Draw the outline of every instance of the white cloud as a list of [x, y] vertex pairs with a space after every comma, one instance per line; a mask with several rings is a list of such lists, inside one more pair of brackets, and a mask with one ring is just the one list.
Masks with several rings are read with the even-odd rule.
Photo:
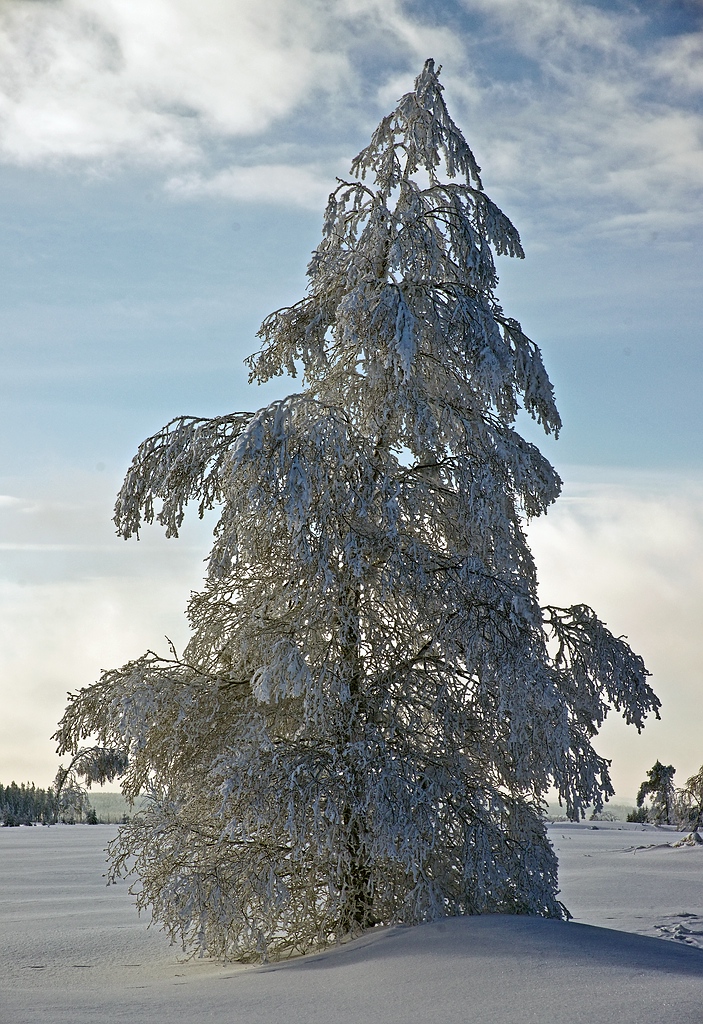
[[338, 48], [326, 49], [327, 5], [321, 0], [235, 0], [150, 0], [149, 4], [133, 0], [60, 0], [56, 3], [6, 1], [0, 10], [0, 67], [2, 147], [6, 159], [30, 163], [57, 157], [89, 159], [118, 156], [175, 163], [198, 158], [203, 134], [231, 136], [260, 133], [314, 90], [338, 90], [346, 74], [346, 60]]
[[205, 570], [203, 561], [211, 544], [213, 513], [200, 522], [195, 511], [187, 518], [179, 540], [166, 540], [158, 526], [143, 530], [142, 540], [126, 542], [116, 536], [110, 518], [118, 480], [64, 471], [59, 477], [35, 481], [32, 492], [3, 505], [0, 589], [0, 782], [31, 780], [46, 786], [54, 776], [58, 762], [50, 738], [66, 704], [66, 693], [95, 682], [103, 668], [115, 667], [151, 648], [167, 654], [166, 634], [180, 651], [188, 639], [185, 611], [189, 593], [201, 585]]
[[[165, 634], [181, 649], [188, 636], [183, 612], [191, 589], [200, 587], [212, 524], [187, 517], [182, 539], [166, 542], [158, 527], [147, 529], [140, 544], [110, 538], [109, 503], [81, 506], [78, 484], [71, 485], [76, 504], [35, 501], [29, 525], [22, 520], [21, 505], [6, 509], [8, 545], [17, 549], [5, 559], [5, 579], [0, 581], [0, 706], [0, 780], [27, 778], [46, 785], [55, 771], [56, 759], [49, 738], [64, 707], [66, 692], [91, 683], [103, 667], [114, 667], [152, 647], [166, 651]], [[661, 722], [650, 720], [640, 737], [613, 714], [597, 739], [598, 750], [613, 760], [613, 777], [619, 797], [632, 799], [645, 773], [657, 758], [678, 768], [677, 783], [703, 763], [703, 747], [700, 742], [703, 683], [701, 675], [700, 624], [703, 619], [703, 481], [670, 474], [612, 473], [571, 469], [564, 494], [546, 516], [531, 523], [528, 538], [537, 562], [541, 601], [563, 605], [587, 602], [617, 635], [626, 634], [653, 674], [651, 683], [663, 702]]]
[[572, 0], [462, 0], [467, 11], [483, 15], [497, 34], [495, 38], [533, 66], [515, 81], [496, 79], [484, 84], [483, 95], [469, 107], [476, 116], [489, 112], [490, 136], [478, 124], [485, 165], [499, 186], [526, 195], [531, 208], [539, 197], [542, 217], [546, 207], [555, 218], [588, 233], [625, 233], [641, 237], [654, 228], [675, 231], [700, 221], [701, 185], [703, 181], [703, 118], [698, 102], [703, 84], [699, 64], [703, 33], [692, 33], [673, 41], [633, 42], [646, 21], [646, 8], [619, 13]]
[[69, 159], [98, 170], [117, 161], [150, 163], [165, 167], [171, 193], [182, 197], [207, 194], [266, 201], [277, 196], [257, 180], [279, 183], [290, 156], [265, 161], [230, 152], [231, 168], [210, 166], [218, 144], [264, 138], [294, 117], [300, 118], [298, 179], [286, 188], [286, 201], [309, 207], [330, 189], [336, 156], [327, 168], [320, 167], [318, 124], [349, 123], [349, 138], [370, 118], [365, 106], [375, 91], [385, 110], [406, 89], [427, 55], [442, 63], [449, 98], [487, 170], [487, 187], [515, 196], [523, 207], [558, 225], [589, 233], [628, 233], [640, 238], [657, 229], [676, 231], [697, 220], [703, 173], [703, 117], [700, 110], [702, 32], [646, 41], [647, 6], [613, 11], [578, 0], [461, 0], [467, 13], [466, 31], [457, 31], [457, 23], [433, 24], [398, 0], [220, 0], [59, 0], [53, 2], [6, 0], [0, 8], [0, 158], [27, 165]]
[[295, 205], [320, 211], [324, 208], [330, 191], [334, 186], [334, 179], [327, 173], [314, 166], [301, 166], [281, 164], [264, 164], [244, 167], [232, 167], [209, 176], [195, 172], [170, 178], [166, 184], [166, 190], [176, 198], [186, 199], [204, 195], [272, 204]]
[[262, 138], [314, 99], [317, 112], [342, 119], [360, 98], [365, 75], [353, 67], [352, 53], [370, 46], [409, 56], [416, 72], [432, 43], [460, 59], [461, 47], [448, 30], [421, 27], [403, 13], [401, 0], [273, 0], [155, 0], [145, 3], [135, 0], [62, 0], [28, 3], [23, 0], [6, 0], [0, 8], [0, 161], [30, 165], [76, 162], [100, 173], [116, 164], [138, 163], [168, 169], [168, 191], [181, 198], [208, 195], [278, 202], [281, 187], [286, 201], [307, 207], [325, 202], [334, 176], [308, 164], [289, 168], [276, 159], [266, 165], [211, 169], [210, 159], [218, 144]]
[[602, 754], [613, 758], [613, 775], [619, 796], [633, 797], [646, 771], [657, 758], [678, 768], [677, 782], [696, 771], [703, 762], [703, 745], [700, 740], [703, 717], [703, 679], [701, 675], [700, 623], [703, 619], [703, 482], [669, 474], [600, 474], [590, 479], [575, 471], [575, 479], [547, 516], [532, 523], [528, 536], [538, 568], [541, 601], [563, 605], [589, 603], [616, 635], [626, 634], [633, 649], [642, 655], [652, 675], [651, 683], [663, 703], [661, 722], [650, 720], [640, 737], [614, 715], [606, 724], [597, 745]]
[[652, 68], [657, 75], [676, 89], [694, 94], [703, 92], [703, 32], [697, 32], [664, 40], [652, 62]]
[[0, 720], [0, 781], [33, 781], [46, 787], [54, 776], [59, 762], [50, 739], [66, 705], [66, 693], [94, 683], [103, 668], [116, 667], [152, 647], [168, 655], [165, 633], [180, 650], [188, 637], [184, 609], [191, 578], [182, 572], [163, 572], [159, 579], [98, 579], [23, 586], [16, 583], [0, 581], [0, 618], [3, 640], [0, 649], [0, 699], [3, 710]]
[[606, 12], [588, 3], [574, 0], [463, 0], [464, 7], [473, 12], [482, 12], [503, 25], [525, 51], [539, 57], [547, 67], [552, 66], [556, 72], [563, 69], [563, 61], [578, 61], [578, 54], [590, 49], [602, 53], [620, 53], [624, 33], [633, 19], [631, 13], [628, 17], [612, 12]]
[[208, 140], [260, 135], [313, 96], [341, 99], [357, 95], [360, 75], [352, 70], [350, 54], [370, 43], [411, 54], [414, 66], [427, 56], [426, 46], [435, 43], [458, 58], [460, 47], [447, 30], [422, 27], [403, 13], [401, 0], [266, 0], [100, 0], [58, 0], [54, 2], [6, 0], [0, 9], [0, 150], [5, 159], [25, 164], [65, 158], [93, 161], [118, 158], [179, 165], [201, 158]]

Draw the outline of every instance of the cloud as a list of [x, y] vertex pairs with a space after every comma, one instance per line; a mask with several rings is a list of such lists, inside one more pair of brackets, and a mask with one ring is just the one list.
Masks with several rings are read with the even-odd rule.
[[158, 527], [143, 530], [142, 540], [126, 542], [115, 536], [110, 517], [117, 481], [66, 471], [59, 477], [36, 481], [31, 494], [1, 504], [0, 636], [0, 782], [31, 780], [46, 786], [56, 773], [57, 759], [50, 738], [66, 704], [66, 693], [95, 682], [103, 668], [114, 668], [152, 648], [167, 654], [166, 634], [180, 651], [189, 638], [185, 610], [190, 591], [200, 587], [205, 572], [203, 560], [212, 542], [213, 514], [200, 521], [194, 512], [187, 518], [179, 541], [168, 541]]
[[566, 60], [577, 61], [585, 54], [619, 54], [628, 28], [634, 19], [632, 14], [626, 15], [611, 11], [605, 11], [587, 2], [575, 2], [571, 0], [463, 0], [464, 7], [471, 12], [482, 12], [508, 30], [520, 49], [533, 56], [539, 56], [542, 65], [556, 73], [562, 71]]
[[[309, 163], [310, 135], [316, 136], [320, 122], [343, 123], [353, 108], [358, 118], [370, 86], [358, 62], [375, 51], [385, 79], [399, 56], [417, 73], [431, 42], [459, 57], [460, 48], [448, 30], [422, 27], [404, 14], [401, 0], [270, 0], [156, 0], [103, 0], [98, 6], [90, 0], [6, 0], [0, 8], [0, 161], [23, 165], [77, 164], [98, 173], [134, 164], [166, 170], [167, 191], [179, 199], [205, 195], [308, 206], [324, 204], [335, 175]], [[290, 167], [275, 156], [263, 165], [252, 160], [246, 146], [280, 129], [285, 136], [305, 109], [308, 113], [293, 131], [296, 150], [309, 141], [303, 158]], [[278, 149], [273, 138], [267, 140], [267, 150]]]
[[186, 163], [199, 157], [204, 135], [233, 136], [262, 133], [275, 119], [282, 118], [314, 89], [324, 92], [340, 88], [346, 75], [346, 60], [338, 48], [327, 49], [325, 5], [321, 0], [270, 0], [264, 6], [255, 0], [151, 0], [147, 4], [134, 0], [60, 0], [56, 3], [7, 1], [0, 10], [0, 66], [2, 147], [5, 158], [24, 164], [65, 157], [91, 160], [117, 156], [152, 162]]
[[[703, 118], [701, 111], [703, 32], [663, 33], [654, 8], [626, 5], [612, 9], [577, 0], [466, 0], [420, 9], [401, 0], [239, 0], [60, 0], [6, 0], [0, 8], [0, 159], [32, 165], [68, 160], [100, 172], [122, 162], [162, 167], [170, 195], [182, 198], [209, 195], [278, 203], [281, 199], [307, 208], [325, 198], [343, 155], [410, 84], [426, 56], [442, 62], [448, 97], [487, 169], [487, 186], [511, 197], [511, 207], [553, 229], [640, 239], [653, 230], [684, 231], [698, 222], [703, 170]], [[293, 159], [279, 155], [281, 138], [296, 151]], [[262, 140], [269, 154], [263, 161], [250, 149]]]
[[695, 32], [663, 41], [652, 61], [652, 69], [656, 75], [675, 89], [694, 95], [700, 95], [703, 90], [703, 32]]
[[280, 164], [262, 164], [253, 166], [233, 167], [215, 173], [209, 176], [196, 172], [170, 178], [166, 183], [166, 189], [174, 198], [189, 199], [201, 196], [211, 196], [271, 204], [293, 205], [320, 211], [326, 204], [329, 193], [334, 186], [334, 179], [317, 167]]
[[[213, 523], [187, 517], [182, 539], [167, 542], [158, 528], [145, 529], [142, 542], [124, 543], [110, 534], [108, 505], [81, 505], [82, 494], [75, 480], [70, 488], [75, 503], [33, 499], [34, 515], [23, 520], [20, 505], [6, 509], [8, 546], [18, 548], [3, 555], [4, 579], [0, 579], [0, 699], [5, 713], [0, 718], [0, 779], [29, 778], [45, 785], [55, 773], [56, 759], [49, 738], [64, 707], [66, 691], [90, 684], [104, 667], [114, 667], [150, 648], [166, 649], [165, 634], [181, 649], [188, 637], [184, 611], [189, 592], [200, 587]], [[563, 605], [588, 602], [616, 635], [625, 634], [652, 672], [652, 684], [663, 703], [661, 722], [650, 720], [641, 736], [612, 714], [597, 740], [598, 749], [613, 760], [612, 774], [619, 797], [632, 799], [645, 773], [657, 758], [678, 768], [677, 782], [696, 771], [703, 761], [698, 710], [703, 696], [700, 668], [700, 623], [703, 618], [703, 480], [674, 474], [614, 473], [567, 469], [565, 493], [546, 516], [532, 522], [527, 535], [536, 560], [542, 602]]]
[[497, 74], [484, 87], [480, 100], [471, 105], [473, 112], [490, 111], [490, 138], [481, 132], [491, 179], [512, 192], [527, 197], [529, 206], [556, 219], [584, 233], [639, 237], [657, 227], [674, 232], [699, 223], [703, 176], [703, 117], [699, 108], [703, 81], [700, 69], [703, 33], [692, 31], [673, 40], [643, 33], [650, 24], [646, 7], [609, 10], [572, 0], [461, 0], [468, 13], [482, 16], [494, 31], [494, 40], [527, 63], [514, 79]]
[[187, 517], [177, 543], [166, 539], [163, 530], [156, 527], [144, 530], [139, 541], [127, 542], [116, 534], [112, 518], [115, 497], [121, 482], [118, 476], [108, 473], [98, 475], [64, 468], [61, 473], [48, 474], [42, 478], [25, 478], [23, 497], [0, 503], [0, 549], [4, 554], [0, 568], [0, 583], [25, 585], [82, 583], [87, 579], [162, 578], [172, 573], [187, 575], [194, 587], [198, 585], [204, 572], [203, 561], [211, 544], [217, 513], [207, 512], [201, 521], [195, 512]]
[[202, 157], [209, 141], [261, 135], [314, 96], [323, 102], [359, 93], [359, 71], [351, 68], [351, 53], [369, 47], [412, 53], [414, 65], [432, 39], [451, 51], [458, 49], [447, 30], [422, 28], [404, 14], [399, 0], [340, 0], [332, 5], [324, 0], [249, 0], [130, 0], [59, 0], [55, 2], [7, 0], [0, 9], [0, 118], [3, 158], [22, 164], [65, 158], [93, 161], [118, 157], [145, 162], [186, 164]]
[[94, 683], [103, 668], [116, 667], [152, 648], [168, 655], [167, 634], [180, 650], [187, 639], [186, 619], [183, 613], [190, 579], [182, 573], [164, 573], [156, 580], [125, 578], [96, 579], [24, 586], [0, 580], [0, 617], [4, 639], [0, 651], [0, 692], [4, 712], [0, 717], [0, 781], [31, 781], [46, 787], [53, 779], [59, 762], [50, 739], [66, 704], [66, 693]]
[[651, 683], [663, 703], [661, 723], [651, 720], [639, 736], [615, 715], [606, 724], [597, 743], [598, 750], [613, 760], [613, 775], [619, 796], [633, 797], [646, 771], [658, 759], [677, 766], [680, 779], [692, 774], [703, 762], [703, 749], [700, 743], [701, 722], [695, 718], [703, 697], [700, 667], [700, 623], [703, 618], [703, 481], [670, 474], [590, 474], [573, 469], [564, 494], [546, 516], [530, 524], [529, 541], [537, 562], [541, 601], [566, 606], [580, 602], [590, 604], [616, 635], [626, 634], [633, 649], [640, 653], [652, 674]]

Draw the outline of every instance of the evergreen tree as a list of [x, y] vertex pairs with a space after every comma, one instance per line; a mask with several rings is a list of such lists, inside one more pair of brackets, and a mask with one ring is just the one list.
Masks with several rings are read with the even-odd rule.
[[53, 791], [38, 788], [32, 783], [17, 785], [14, 781], [8, 786], [0, 785], [0, 823], [9, 826], [26, 825], [41, 822], [49, 824], [54, 819], [55, 813], [55, 799]]
[[303, 370], [304, 390], [258, 411], [205, 420], [181, 416], [141, 445], [118, 498], [115, 523], [126, 538], [154, 518], [176, 537], [189, 499], [221, 510], [204, 589], [189, 600], [192, 637], [182, 657], [148, 653], [72, 696], [57, 735], [61, 751], [74, 750], [87, 735], [130, 754], [122, 785], [127, 798], [146, 791], [152, 801], [124, 827], [113, 853], [116, 872], [134, 865], [140, 880], [138, 898], [174, 936], [216, 955], [249, 956], [308, 949], [379, 922], [419, 922], [447, 915], [495, 912], [565, 915], [557, 896], [557, 865], [541, 815], [543, 795], [553, 784], [573, 818], [613, 793], [607, 767], [590, 742], [612, 706], [638, 728], [659, 706], [642, 661], [584, 605], [539, 608], [535, 569], [524, 535], [525, 519], [542, 514], [560, 493], [559, 477], [542, 455], [513, 429], [521, 405], [550, 433], [561, 425], [539, 350], [495, 299], [497, 276], [492, 253], [523, 257], [518, 231], [484, 193], [474, 156], [446, 109], [433, 61], [428, 61], [414, 88], [383, 121], [328, 200], [322, 240], [309, 265], [309, 291], [301, 301], [268, 317], [260, 330], [262, 348], [249, 362], [253, 382]]
[[641, 809], [647, 796], [652, 797], [652, 805], [647, 814], [648, 820], [658, 824], [671, 824], [675, 801], [675, 793], [673, 778], [676, 771], [673, 765], [665, 766], [657, 760], [652, 768], [647, 773], [647, 778], [641, 785], [637, 795], [637, 806]]

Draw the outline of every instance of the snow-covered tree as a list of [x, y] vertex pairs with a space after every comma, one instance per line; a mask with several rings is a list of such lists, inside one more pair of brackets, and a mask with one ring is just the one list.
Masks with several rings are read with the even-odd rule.
[[676, 804], [676, 814], [680, 828], [690, 828], [696, 835], [703, 824], [703, 765], [698, 772], [688, 778], [684, 787], [676, 792], [675, 800]]
[[128, 798], [146, 792], [152, 801], [122, 829], [113, 853], [117, 872], [133, 866], [139, 877], [138, 898], [175, 937], [217, 956], [253, 956], [310, 949], [379, 922], [419, 922], [447, 915], [499, 912], [564, 916], [557, 894], [557, 864], [541, 818], [542, 797], [553, 785], [573, 817], [612, 794], [607, 762], [595, 752], [591, 741], [611, 707], [637, 727], [659, 706], [642, 661], [585, 606], [541, 608], [524, 525], [555, 501], [561, 484], [552, 466], [513, 427], [520, 407], [555, 434], [561, 424], [539, 350], [497, 303], [494, 254], [523, 257], [518, 232], [483, 190], [475, 157], [447, 111], [433, 61], [427, 62], [414, 87], [382, 123], [329, 198], [321, 242], [309, 263], [309, 291], [299, 303], [271, 314], [260, 327], [261, 350], [249, 360], [252, 382], [303, 371], [304, 390], [258, 411], [208, 419], [179, 417], [141, 445], [116, 503], [117, 530], [127, 538], [155, 519], [176, 537], [188, 502], [221, 509], [204, 588], [189, 600], [192, 637], [182, 656], [148, 653], [72, 696], [57, 735], [61, 751], [76, 749], [86, 735], [130, 754], [122, 788]]
[[647, 773], [647, 778], [641, 785], [638, 792], [636, 801], [639, 808], [643, 807], [645, 799], [649, 796], [652, 801], [652, 805], [647, 811], [647, 819], [657, 824], [672, 824], [675, 801], [675, 788], [672, 780], [676, 770], [673, 765], [666, 766], [657, 760], [654, 765]]

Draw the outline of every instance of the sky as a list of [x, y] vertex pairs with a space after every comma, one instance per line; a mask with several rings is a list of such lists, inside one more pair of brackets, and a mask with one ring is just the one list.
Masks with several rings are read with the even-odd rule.
[[446, 103], [477, 156], [485, 189], [518, 227], [527, 254], [524, 262], [498, 257], [499, 299], [541, 348], [565, 425], [559, 441], [545, 441], [531, 422], [520, 423], [564, 478], [564, 493], [548, 515], [528, 527], [544, 603], [587, 603], [644, 658], [664, 707], [641, 735], [609, 717], [596, 746], [609, 759], [618, 799], [631, 799], [655, 759], [675, 765], [679, 785], [702, 764], [703, 448], [701, 443], [703, 146], [703, 0], [196, 0], [2, 0], [0, 21], [0, 781], [51, 782], [59, 762], [51, 738], [68, 694], [143, 651], [186, 642], [186, 596], [200, 585], [213, 522], [191, 518], [178, 541], [167, 541], [154, 526], [137, 542], [117, 539], [111, 519], [115, 495], [138, 443], [178, 414], [211, 415], [258, 407], [299, 387], [284, 378], [258, 389], [248, 384], [243, 358], [257, 349], [256, 331], [266, 314], [303, 296], [307, 261], [319, 238], [326, 195], [430, 56], [441, 64]]

